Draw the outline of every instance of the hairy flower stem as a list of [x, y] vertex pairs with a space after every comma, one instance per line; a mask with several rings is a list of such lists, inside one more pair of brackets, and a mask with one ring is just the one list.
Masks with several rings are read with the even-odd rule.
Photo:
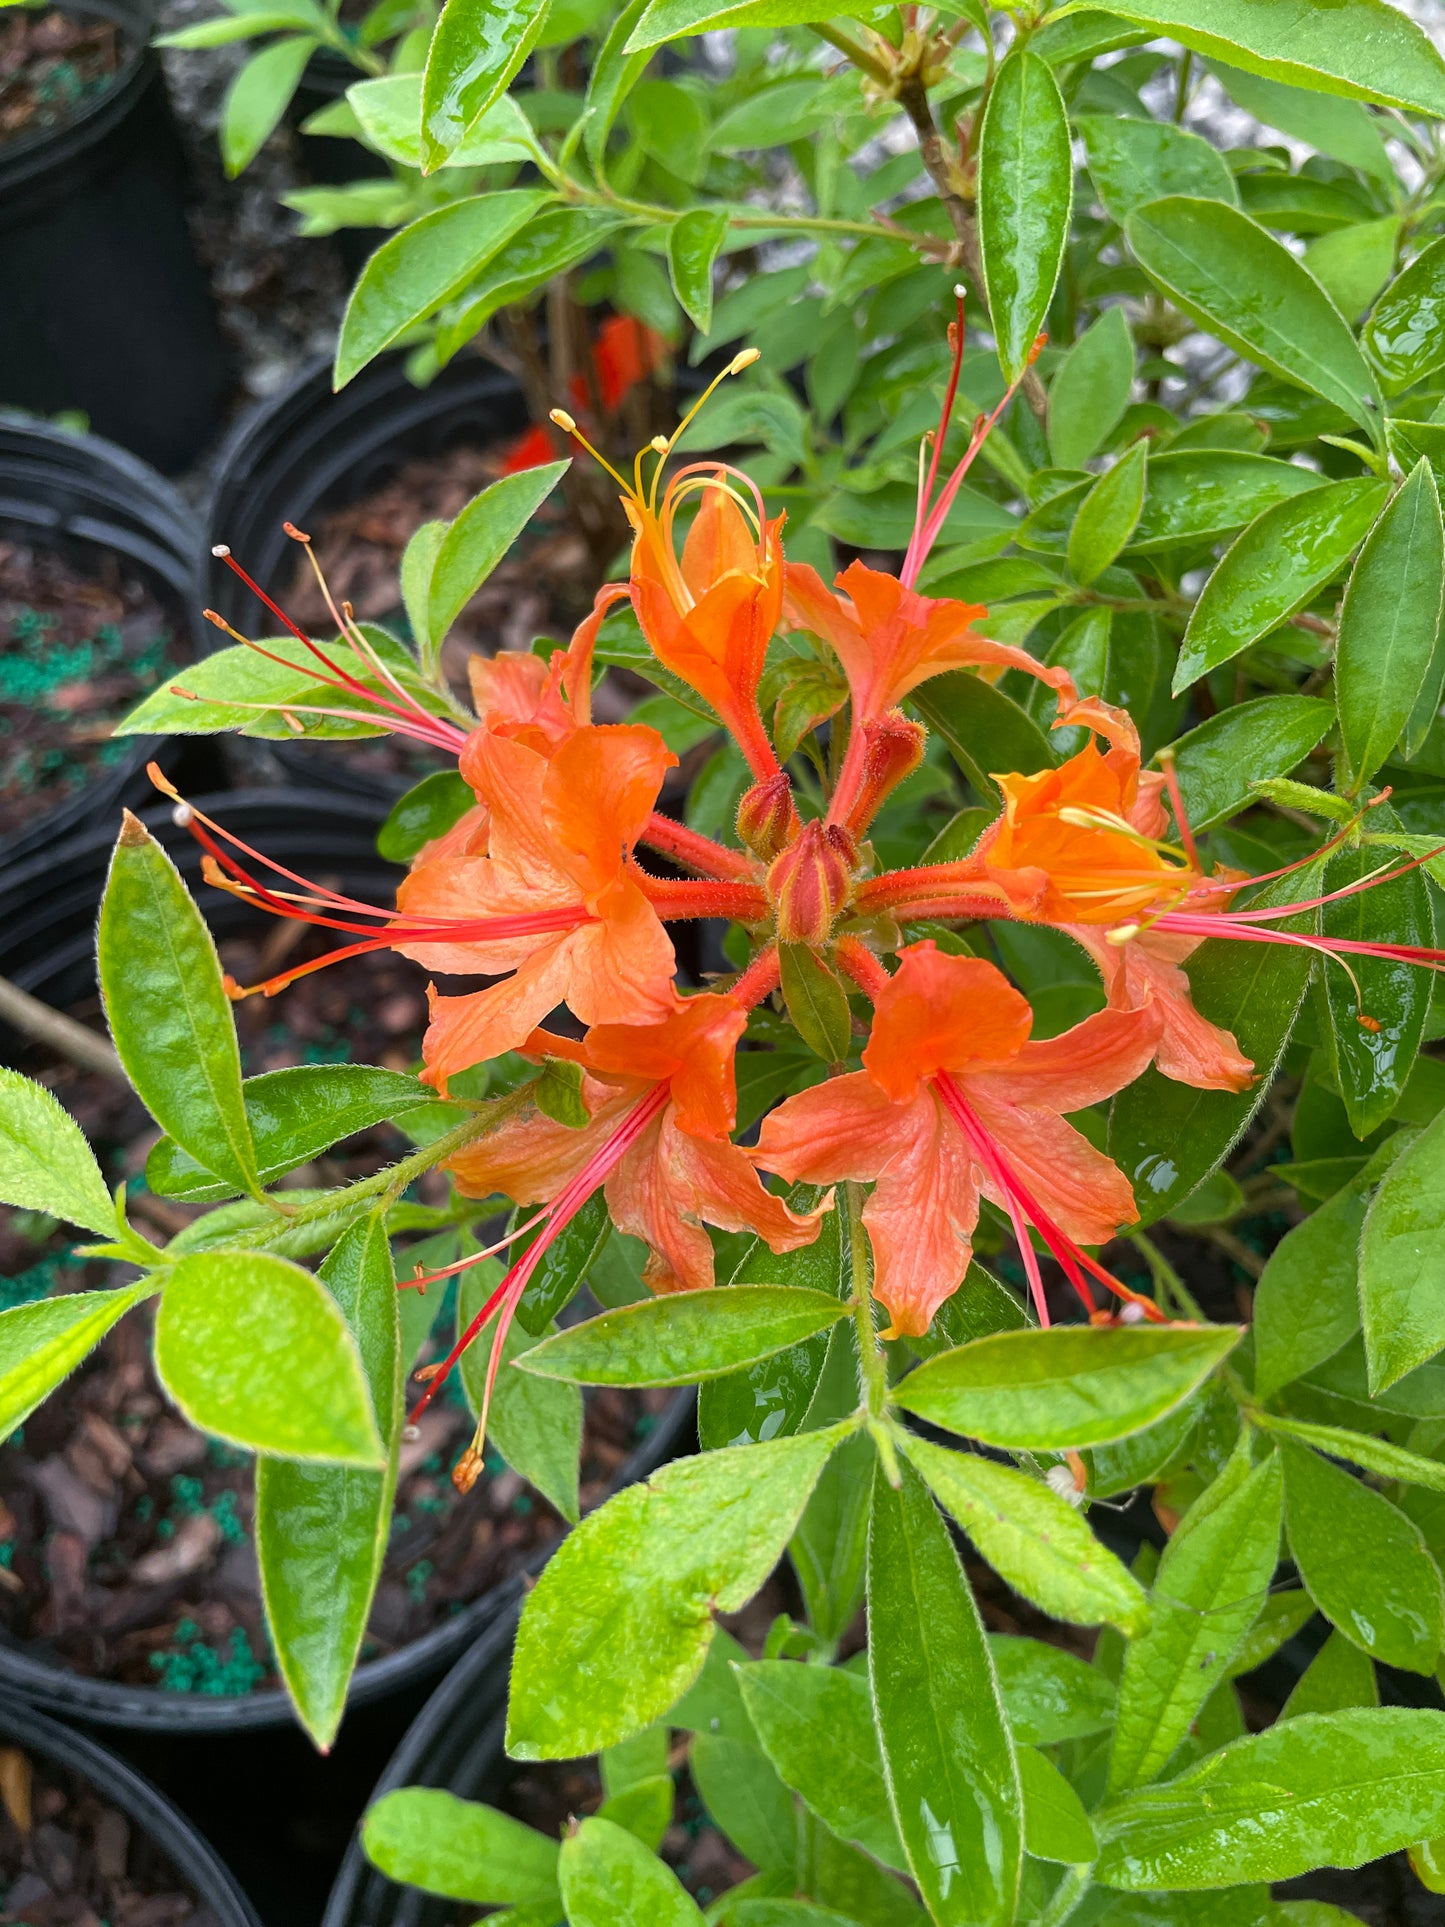
[[[858, 1339], [860, 1392], [870, 1423], [882, 1418], [886, 1405], [887, 1387], [886, 1359], [876, 1333], [871, 1285], [871, 1250], [862, 1218], [864, 1199], [863, 1187], [855, 1181], [847, 1181], [844, 1187], [848, 1227], [853, 1290], [851, 1299]], [[890, 1474], [890, 1482], [896, 1482], [896, 1465]]]
[[757, 865], [743, 852], [729, 848], [654, 810], [641, 837], [644, 844], [701, 877], [737, 881], [749, 881], [755, 876]]

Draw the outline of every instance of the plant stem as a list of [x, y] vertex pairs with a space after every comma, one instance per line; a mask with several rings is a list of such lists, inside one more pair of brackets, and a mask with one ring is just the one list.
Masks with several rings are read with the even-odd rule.
[[851, 1299], [858, 1339], [860, 1391], [870, 1420], [880, 1418], [885, 1410], [887, 1388], [886, 1360], [876, 1334], [871, 1287], [871, 1252], [862, 1219], [863, 1187], [855, 1181], [848, 1181], [844, 1187], [848, 1223], [853, 1294]]
[[1191, 1317], [1201, 1322], [1207, 1322], [1201, 1309], [1179, 1274], [1144, 1232], [1127, 1233], [1128, 1241], [1145, 1257], [1157, 1292], [1163, 1287]]
[[105, 1039], [68, 1016], [56, 1010], [0, 976], [0, 1017], [26, 1036], [54, 1050], [82, 1069], [99, 1073], [129, 1088], [129, 1081], [113, 1048]]

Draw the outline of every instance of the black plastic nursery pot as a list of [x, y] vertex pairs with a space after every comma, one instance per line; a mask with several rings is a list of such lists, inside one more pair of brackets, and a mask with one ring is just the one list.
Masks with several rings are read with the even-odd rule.
[[38, 131], [0, 147], [0, 401], [42, 414], [81, 409], [95, 429], [171, 473], [186, 467], [214, 432], [230, 380], [229, 361], [186, 221], [187, 167], [151, 39], [155, 0], [86, 0], [75, 12], [117, 23], [125, 52], [113, 83], [63, 125]]
[[[170, 634], [170, 660], [178, 666], [196, 659], [200, 640], [197, 586], [199, 527], [197, 518], [168, 482], [134, 455], [97, 437], [21, 421], [0, 419], [0, 595], [6, 591], [6, 552], [26, 551], [52, 559], [82, 576], [106, 574], [135, 583], [159, 608]], [[219, 759], [211, 739], [116, 739], [87, 782], [56, 786], [47, 806], [44, 783], [36, 799], [43, 809], [9, 836], [0, 834], [0, 875], [93, 824], [110, 820], [120, 803], [137, 803], [155, 795], [143, 773], [145, 763], [157, 755], [171, 773], [213, 788]], [[19, 637], [11, 636], [4, 645], [18, 669]], [[0, 271], [3, 275], [3, 238], [0, 234]], [[0, 768], [7, 747], [0, 741]]]
[[92, 1740], [8, 1698], [0, 1703], [0, 1744], [21, 1750], [41, 1772], [82, 1781], [107, 1806], [117, 1810], [200, 1904], [193, 1918], [214, 1927], [260, 1927], [257, 1915], [228, 1868], [184, 1815], [137, 1771]]
[[[369, 366], [339, 393], [332, 392], [330, 363], [315, 362], [292, 386], [254, 411], [227, 442], [219, 460], [207, 516], [206, 548], [225, 543], [261, 586], [283, 603], [296, 571], [297, 550], [282, 526], [288, 521], [311, 533], [324, 515], [364, 499], [390, 482], [405, 463], [466, 446], [485, 448], [513, 439], [527, 427], [527, 410], [520, 388], [508, 375], [473, 358], [457, 359], [423, 390], [406, 379], [403, 356], [393, 354]], [[273, 745], [277, 760], [294, 775], [373, 798], [393, 799], [416, 778], [366, 773], [348, 767], [344, 744], [310, 747], [283, 742]], [[223, 562], [206, 555], [205, 598], [244, 636], [275, 633], [275, 622]], [[221, 631], [211, 630], [209, 647], [226, 646]]]
[[[360, 180], [391, 178], [391, 168], [384, 158], [358, 141], [305, 132], [306, 119], [345, 97], [348, 87], [366, 76], [334, 49], [322, 47], [311, 56], [286, 118], [296, 129], [295, 137], [302, 167], [313, 185], [336, 189]], [[389, 229], [371, 226], [339, 228], [329, 237], [337, 250], [348, 276], [354, 280], [378, 245], [388, 238]]]

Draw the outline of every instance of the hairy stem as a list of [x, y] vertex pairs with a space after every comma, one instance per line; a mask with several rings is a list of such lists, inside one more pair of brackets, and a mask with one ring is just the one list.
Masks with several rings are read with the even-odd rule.
[[880, 1419], [885, 1409], [887, 1390], [886, 1360], [877, 1336], [873, 1311], [871, 1251], [862, 1218], [864, 1196], [861, 1184], [849, 1180], [844, 1187], [848, 1224], [851, 1272], [853, 1287], [852, 1300], [858, 1341], [860, 1392], [870, 1420]]

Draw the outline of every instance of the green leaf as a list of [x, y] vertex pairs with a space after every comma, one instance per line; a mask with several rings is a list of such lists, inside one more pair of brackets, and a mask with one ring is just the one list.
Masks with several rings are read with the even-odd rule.
[[[253, 1140], [259, 1184], [270, 1185], [348, 1136], [386, 1120], [437, 1102], [435, 1094], [410, 1075], [364, 1065], [297, 1065], [246, 1079], [240, 1087]], [[238, 1187], [217, 1181], [203, 1165], [169, 1137], [162, 1137], [151, 1149], [146, 1162], [146, 1184], [159, 1195], [195, 1202], [235, 1197]]]
[[1284, 245], [1246, 214], [1219, 201], [1172, 195], [1130, 214], [1125, 226], [1131, 247], [1144, 270], [1187, 315], [1258, 366], [1331, 402], [1375, 436], [1379, 433], [1381, 402], [1375, 380], [1342, 316], [1307, 270]]
[[1190, 616], [1173, 682], [1175, 695], [1186, 689], [1208, 671], [1233, 658], [1307, 604], [1319, 589], [1339, 576], [1388, 497], [1388, 485], [1362, 478], [1337, 482], [1266, 510], [1237, 537], [1207, 581]]
[[1394, 273], [1400, 234], [1401, 216], [1393, 215], [1359, 223], [1318, 237], [1305, 249], [1304, 263], [1345, 318], [1356, 322], [1374, 301]]
[[[1431, 999], [1431, 976], [1412, 963], [1360, 954], [1350, 957], [1351, 973], [1322, 964], [1322, 992], [1330, 1017], [1326, 1045], [1352, 1132], [1364, 1140], [1394, 1112], [1416, 1059]], [[1435, 936], [1429, 884], [1418, 868], [1321, 907], [1320, 928], [1325, 937], [1344, 941], [1389, 942], [1433, 948]], [[1326, 866], [1323, 894], [1330, 894], [1379, 871], [1378, 849], [1340, 850]]]
[[782, 942], [778, 948], [782, 992], [789, 1016], [806, 1045], [828, 1064], [846, 1061], [851, 1044], [851, 1019], [846, 994], [838, 978], [808, 945]]
[[371, 1863], [395, 1882], [460, 1901], [498, 1905], [544, 1902], [557, 1896], [558, 1843], [507, 1814], [440, 1789], [411, 1787], [386, 1792], [367, 1809], [361, 1828], [361, 1845]]
[[1301, 1223], [1290, 1228], [1271, 1252], [1256, 1289], [1254, 1302], [1255, 1390], [1263, 1399], [1330, 1359], [1360, 1328], [1360, 1305], [1357, 1287], [1359, 1241], [1369, 1198], [1380, 1173], [1366, 1178], [1363, 1174], [1344, 1186]]
[[175, 866], [138, 820], [128, 814], [113, 855], [99, 919], [98, 966], [107, 1017], [116, 1049], [135, 1089], [162, 1128], [208, 1170], [239, 1191], [257, 1192], [260, 1184], [242, 1092], [240, 1061], [233, 1017], [214, 943]]
[[[519, 1368], [534, 1342], [532, 1335], [514, 1321], [506, 1336], [488, 1416], [489, 1437], [509, 1466], [538, 1490], [573, 1525], [580, 1515], [579, 1466], [584, 1416], [583, 1398], [577, 1386], [538, 1380]], [[500, 1281], [504, 1266], [492, 1259], [470, 1269], [463, 1277], [457, 1303], [457, 1335], [466, 1330]], [[485, 1399], [491, 1347], [489, 1334], [464, 1352], [459, 1367], [470, 1407], [479, 1419]]]
[[1091, 1449], [1086, 1458], [1089, 1497], [1109, 1497], [1160, 1478], [1179, 1460], [1194, 1437], [1200, 1414], [1194, 1401], [1187, 1401], [1153, 1425], [1112, 1444]]
[[432, 36], [423, 82], [422, 115], [423, 172], [431, 172], [446, 161], [504, 93], [538, 39], [547, 18], [549, 0], [447, 0]]
[[1360, 1433], [1333, 1426], [1286, 1419], [1268, 1412], [1250, 1416], [1261, 1429], [1311, 1446], [1334, 1457], [1345, 1459], [1380, 1477], [1433, 1490], [1445, 1491], [1445, 1464], [1366, 1433]]
[[683, 213], [668, 232], [668, 257], [673, 289], [681, 306], [703, 334], [710, 332], [713, 302], [713, 265], [728, 233], [728, 215], [722, 209], [699, 207]]
[[1255, 119], [1319, 151], [1376, 177], [1388, 190], [1394, 188], [1394, 171], [1376, 121], [1362, 104], [1346, 104], [1308, 88], [1289, 86], [1214, 61], [1213, 70], [1234, 101]]
[[1135, 370], [1135, 353], [1127, 318], [1122, 306], [1107, 308], [1070, 349], [1051, 380], [1048, 399], [1048, 441], [1053, 462], [1060, 468], [1078, 468], [1095, 453], [1117, 424], [1129, 402]]
[[1045, 319], [1063, 258], [1072, 204], [1073, 169], [1068, 120], [1053, 72], [1043, 58], [1017, 49], [1006, 57], [996, 76], [985, 113], [978, 159], [978, 224], [986, 293], [1000, 362], [1008, 381], [1017, 380], [1028, 366]]
[[146, 1277], [134, 1285], [107, 1290], [76, 1293], [34, 1301], [0, 1312], [0, 1441], [7, 1439], [45, 1397], [74, 1369], [129, 1308], [160, 1290], [160, 1280]]
[[10, 1205], [60, 1218], [110, 1239], [120, 1229], [114, 1204], [84, 1133], [48, 1090], [10, 1069], [0, 1068], [0, 1199]]
[[[1232, 1032], [1241, 1050], [1254, 1061], [1257, 1083], [1241, 1094], [1199, 1090], [1167, 1080], [1153, 1067], [1115, 1099], [1111, 1107], [1108, 1152], [1129, 1177], [1143, 1225], [1170, 1214], [1221, 1162], [1256, 1112], [1288, 1040], [1310, 976], [1310, 952], [1297, 946], [1210, 940], [1189, 960], [1188, 971], [1195, 1006], [1209, 1021]], [[1318, 869], [1311, 868], [1267, 887], [1254, 901], [1257, 907], [1306, 900], [1317, 893]], [[1312, 928], [1313, 912], [1277, 925], [1284, 930]]]
[[383, 1217], [375, 1211], [352, 1227], [330, 1253], [319, 1274], [334, 1296], [355, 1339], [387, 1457], [385, 1470], [351, 1465], [321, 1465], [262, 1458], [256, 1470], [256, 1548], [267, 1618], [280, 1670], [303, 1724], [320, 1750], [328, 1751], [337, 1733], [386, 1550], [396, 1476], [396, 1450], [402, 1415], [402, 1377], [396, 1285]]
[[436, 337], [436, 353], [445, 362], [474, 336], [502, 306], [525, 299], [552, 278], [596, 252], [600, 244], [628, 222], [628, 216], [604, 207], [553, 206], [530, 217], [486, 263], [485, 270], [463, 290], [464, 302], [443, 318]]
[[157, 1318], [155, 1340], [156, 1368], [168, 1393], [196, 1427], [255, 1451], [274, 1456], [380, 1468], [385, 1458], [358, 1348], [339, 1306], [325, 1286], [298, 1265], [271, 1254], [212, 1252], [184, 1257], [172, 1270]]
[[919, 1476], [904, 1463], [898, 1490], [876, 1476], [868, 1564], [869, 1665], [877, 1726], [895, 1817], [913, 1875], [938, 1927], [1003, 1927], [1014, 1919], [1021, 1868], [1021, 1788], [1011, 1740], [979, 1615], [945, 1526]]
[[1052, 744], [1032, 718], [1003, 692], [969, 671], [956, 671], [934, 678], [910, 694], [909, 703], [942, 739], [972, 785], [986, 798], [997, 798], [999, 792], [990, 778], [993, 771], [1029, 774], [1054, 766], [1056, 760]]
[[1302, 1589], [1271, 1593], [1257, 1618], [1236, 1649], [1226, 1670], [1226, 1678], [1233, 1679], [1248, 1673], [1278, 1652], [1313, 1616], [1315, 1609], [1313, 1603]]
[[863, 1848], [883, 1864], [904, 1873], [908, 1868], [891, 1808], [867, 1678], [832, 1666], [766, 1661], [734, 1667], [747, 1711], [762, 1747], [781, 1778], [834, 1834]]
[[679, 1293], [610, 1311], [550, 1338], [528, 1353], [522, 1368], [526, 1373], [581, 1383], [647, 1386], [682, 1385], [717, 1376], [800, 1343], [846, 1316], [847, 1308], [835, 1295], [781, 1286], [739, 1284], [720, 1291]]
[[506, 1749], [518, 1759], [569, 1758], [615, 1743], [666, 1712], [698, 1675], [713, 1636], [715, 1611], [735, 1611], [752, 1596], [777, 1561], [841, 1432], [834, 1429], [673, 1462], [646, 1483], [629, 1487], [583, 1521], [550, 1560], [523, 1611], [512, 1672]]
[[773, 27], [800, 24], [832, 17], [823, 10], [827, 0], [652, 0], [627, 44], [631, 51], [654, 48], [672, 40], [724, 27]]
[[670, 1772], [664, 1772], [636, 1782], [620, 1792], [609, 1796], [598, 1810], [599, 1817], [613, 1822], [637, 1838], [649, 1851], [657, 1852], [673, 1820], [676, 1790]]
[[1279, 1450], [1284, 1464], [1286, 1519], [1290, 1550], [1306, 1588], [1324, 1615], [1355, 1644], [1384, 1662], [1426, 1675], [1434, 1669], [1445, 1624], [1441, 1577], [1417, 1526], [1380, 1494], [1310, 1450], [1286, 1440]]
[[798, 1815], [795, 1802], [764, 1753], [758, 1748], [739, 1695], [735, 1711], [747, 1741], [706, 1730], [698, 1732], [690, 1750], [689, 1767], [704, 1808], [741, 1854], [761, 1870], [794, 1871], [798, 1852]]
[[1105, 1842], [1093, 1876], [1103, 1885], [1130, 1890], [1198, 1891], [1219, 1885], [1222, 1867], [1231, 1881], [1284, 1880], [1322, 1866], [1355, 1867], [1400, 1849], [1437, 1827], [1445, 1798], [1445, 1713], [1399, 1708], [1371, 1708], [1301, 1717], [1233, 1742], [1165, 1785], [1137, 1793], [1095, 1818]]
[[502, 477], [470, 501], [451, 523], [439, 547], [432, 570], [428, 600], [428, 631], [436, 639], [443, 639], [470, 598], [493, 571], [570, 465], [565, 459]]
[[387, 861], [409, 864], [428, 843], [454, 826], [478, 802], [475, 794], [456, 771], [441, 770], [428, 775], [397, 799], [377, 834], [377, 850]]
[[594, 59], [587, 91], [583, 143], [590, 164], [601, 176], [609, 134], [622, 105], [650, 61], [651, 51], [636, 53], [626, 51], [629, 39], [649, 4], [649, 0], [628, 0], [612, 21], [605, 38]]
[[[1350, 97], [1445, 116], [1445, 64], [1422, 28], [1384, 0], [1337, 0], [1328, 7], [1301, 9], [1291, 0], [1126, 0], [1123, 5], [1110, 0], [1110, 12], [1174, 39], [1190, 49], [1252, 73], [1328, 95]], [[1076, 12], [1080, 0], [1058, 12]]]
[[702, 1927], [703, 1916], [674, 1873], [630, 1833], [604, 1818], [587, 1818], [562, 1842], [558, 1870], [562, 1898], [571, 1927]]
[[233, 178], [245, 170], [280, 121], [319, 42], [310, 35], [285, 36], [250, 57], [237, 72], [226, 93], [221, 109], [220, 148], [227, 175]]
[[822, 1472], [788, 1548], [801, 1587], [809, 1626], [823, 1641], [839, 1641], [850, 1627], [863, 1597], [871, 1487], [869, 1472], [873, 1447], [862, 1434], [839, 1447]]
[[1197, 832], [1229, 819], [1258, 800], [1252, 786], [1256, 781], [1282, 776], [1297, 767], [1326, 734], [1333, 721], [1332, 705], [1319, 698], [1279, 693], [1223, 709], [1172, 743], [1176, 769], [1191, 827]]
[[[435, 664], [441, 639], [431, 636], [427, 615], [429, 588], [437, 553], [450, 525], [445, 520], [431, 520], [420, 525], [407, 541], [400, 567], [400, 584], [404, 609], [423, 662]], [[378, 834], [378, 848], [385, 857], [390, 851], [381, 847], [397, 811], [431, 779], [425, 779], [401, 799]], [[389, 859], [398, 861], [409, 861], [413, 851], [406, 855]], [[437, 772], [445, 777], [450, 772]]]
[[[345, 96], [367, 141], [388, 159], [416, 169], [422, 165], [422, 73], [414, 71], [353, 83]], [[524, 113], [514, 99], [503, 97], [494, 103], [441, 165], [472, 166], [519, 161], [535, 154], [538, 144]]]
[[990, 1633], [988, 1641], [1007, 1716], [1017, 1742], [1040, 1746], [1104, 1732], [1113, 1724], [1116, 1691], [1108, 1678], [1071, 1652], [1024, 1637]]
[[1110, 1755], [1109, 1787], [1112, 1792], [1146, 1783], [1160, 1775], [1211, 1693], [1224, 1678], [1232, 1655], [1265, 1602], [1279, 1556], [1283, 1476], [1274, 1453], [1250, 1473], [1246, 1462], [1233, 1461], [1214, 1488], [1191, 1508], [1165, 1549], [1151, 1594], [1152, 1621], [1147, 1632], [1129, 1645], [1119, 1690], [1117, 1722]]
[[549, 1057], [544, 1059], [541, 1072], [531, 1086], [532, 1098], [540, 1112], [570, 1129], [581, 1130], [590, 1121], [582, 1094], [582, 1067], [568, 1059]]
[[1379, 1705], [1378, 1687], [1372, 1660], [1336, 1630], [1330, 1634], [1293, 1689], [1280, 1715], [1281, 1719], [1295, 1718], [1310, 1713], [1330, 1713], [1354, 1707]]
[[1110, 565], [1132, 536], [1139, 520], [1144, 498], [1148, 443], [1140, 439], [1094, 483], [1080, 505], [1068, 543], [1067, 556], [1070, 571], [1081, 585], [1091, 583]]
[[1082, 1625], [1112, 1623], [1131, 1638], [1142, 1631], [1149, 1617], [1144, 1590], [1113, 1553], [1101, 1544], [1074, 1508], [1042, 1481], [979, 1456], [953, 1451], [907, 1435], [899, 1442], [940, 1503], [970, 1537], [978, 1551], [1012, 1587], [1052, 1617]]
[[[1160, 198], [1177, 195], [1214, 199], [1237, 206], [1239, 196], [1229, 167], [1217, 150], [1203, 137], [1167, 123], [1121, 115], [1081, 114], [1074, 116], [1075, 129], [1083, 139], [1090, 175], [1109, 218], [1121, 225], [1135, 209]], [[1074, 466], [1055, 449], [1055, 460], [1062, 466]], [[1053, 447], [1054, 431], [1051, 403], [1050, 442]]]
[[[1143, 509], [1127, 553], [1146, 554], [1209, 543], [1243, 526], [1264, 508], [1323, 486], [1323, 477], [1301, 466], [1253, 453], [1225, 449], [1185, 447], [1150, 459]], [[1085, 479], [1061, 491], [1032, 511], [1018, 532], [1019, 546], [1045, 553], [1064, 552], [1073, 518], [1091, 483]]]
[[1342, 741], [1352, 794], [1387, 760], [1406, 725], [1430, 664], [1440, 627], [1442, 597], [1445, 593], [1445, 539], [1438, 491], [1428, 462], [1422, 458], [1368, 535], [1349, 579], [1341, 612], [1335, 664], [1335, 687]]
[[[603, 1194], [598, 1190], [553, 1240], [534, 1270], [517, 1309], [517, 1322], [536, 1337], [542, 1335], [576, 1294], [608, 1246], [612, 1230]], [[541, 1226], [516, 1241], [510, 1250], [513, 1264], [526, 1254], [546, 1227]], [[598, 1289], [604, 1303], [614, 1303]]]
[[1090, 1864], [1097, 1855], [1098, 1845], [1090, 1819], [1076, 1791], [1047, 1757], [1028, 1746], [1017, 1748], [1017, 1760], [1023, 1797], [1025, 1850], [1031, 1857], [1069, 1864]]
[[1372, 1397], [1384, 1390], [1445, 1347], [1445, 1115], [1443, 1111], [1404, 1152], [1382, 1181], [1365, 1216], [1360, 1243], [1359, 1288]]
[[1378, 301], [1363, 330], [1362, 343], [1388, 394], [1398, 394], [1445, 362], [1445, 239], [1436, 239], [1405, 267]]
[[1239, 1341], [1239, 1327], [1179, 1328], [1141, 1326], [1116, 1328], [1064, 1327], [1001, 1333], [983, 1338], [926, 1362], [899, 1386], [895, 1401], [907, 1410], [953, 1432], [1012, 1449], [1059, 1450], [1113, 1440], [1151, 1424], [1192, 1392]]
[[350, 296], [338, 339], [334, 378], [338, 389], [414, 324], [463, 290], [552, 197], [539, 190], [517, 189], [469, 197], [425, 214], [383, 243], [368, 260]]
[[295, 9], [222, 15], [173, 32], [155, 36], [152, 45], [192, 50], [231, 44], [239, 40], [309, 24], [298, 16]]

